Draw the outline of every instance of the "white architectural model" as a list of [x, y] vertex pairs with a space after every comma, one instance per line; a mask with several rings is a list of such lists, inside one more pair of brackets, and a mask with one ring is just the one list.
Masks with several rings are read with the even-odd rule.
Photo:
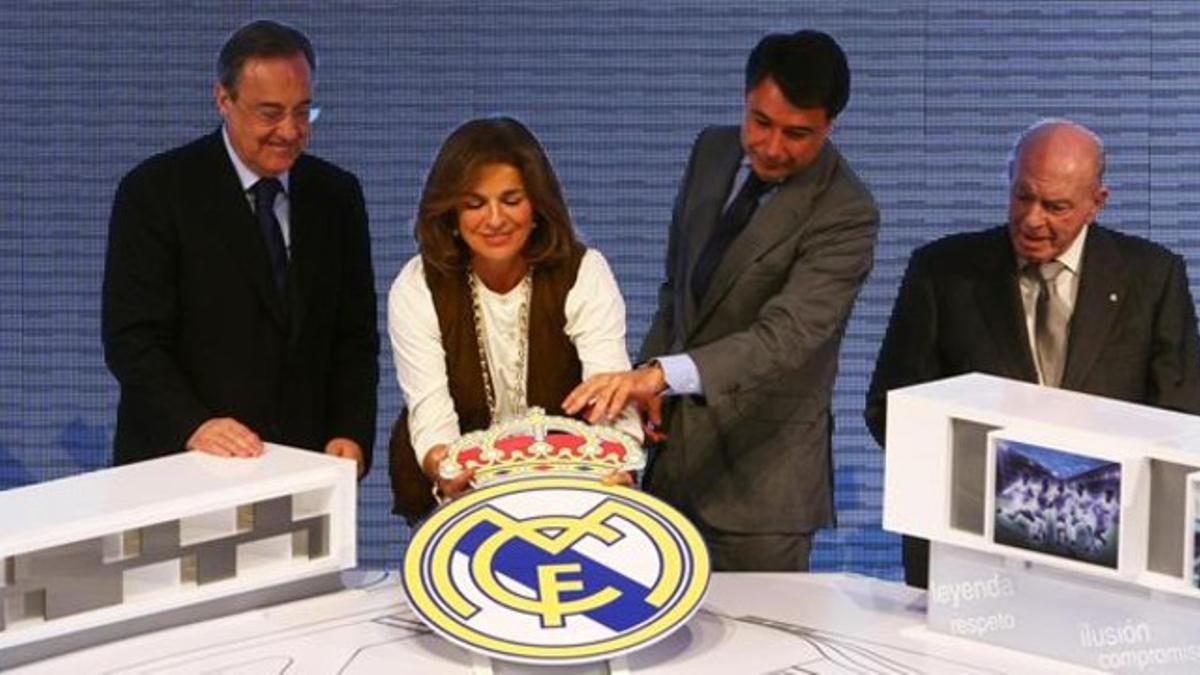
[[356, 565], [356, 472], [354, 463], [311, 452], [268, 444], [261, 458], [233, 459], [187, 453], [0, 492], [0, 667], [132, 633], [333, 588], [339, 571]]
[[1200, 623], [1200, 588], [1196, 584], [1196, 472], [1200, 472], [1200, 417], [973, 373], [889, 393], [883, 528], [932, 540], [928, 623], [935, 629], [1107, 669], [1155, 667], [1160, 672], [1195, 672], [1200, 666], [1200, 639], [1185, 627]]

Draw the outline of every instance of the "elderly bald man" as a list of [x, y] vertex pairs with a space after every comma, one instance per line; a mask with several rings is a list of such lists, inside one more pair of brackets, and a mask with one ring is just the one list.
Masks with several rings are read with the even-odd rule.
[[[1110, 192], [1104, 183], [1105, 153], [1101, 139], [1088, 128], [1066, 119], [1040, 120], [1019, 135], [1009, 159], [1010, 192], [1007, 226], [952, 235], [914, 250], [899, 291], [866, 398], [865, 421], [878, 444], [884, 445], [887, 391], [968, 372], [980, 372], [1196, 414], [1200, 413], [1200, 352], [1195, 313], [1182, 257], [1157, 244], [1107, 228], [1096, 223]], [[904, 543], [906, 582], [925, 588], [928, 575], [928, 542], [906, 537]]]

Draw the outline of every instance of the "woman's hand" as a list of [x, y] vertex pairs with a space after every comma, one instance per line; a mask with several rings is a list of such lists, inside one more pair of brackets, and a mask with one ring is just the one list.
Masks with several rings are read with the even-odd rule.
[[624, 470], [614, 470], [602, 478], [602, 483], [606, 485], [613, 485], [627, 487], [635, 487], [635, 481], [633, 472]]
[[439, 496], [439, 501], [455, 499], [471, 489], [474, 475], [474, 469], [466, 470], [458, 476], [448, 480], [441, 477], [438, 470], [441, 463], [448, 453], [448, 446], [444, 444], [439, 444], [430, 449], [426, 454], [423, 461], [423, 469], [425, 473], [436, 487], [435, 496]]

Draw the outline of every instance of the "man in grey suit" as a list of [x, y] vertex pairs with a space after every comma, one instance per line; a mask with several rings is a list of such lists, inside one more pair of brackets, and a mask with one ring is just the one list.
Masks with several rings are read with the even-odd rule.
[[[1103, 181], [1105, 158], [1101, 140], [1087, 128], [1066, 120], [1045, 120], [1030, 127], [1018, 139], [1010, 159], [1010, 200], [1007, 226], [953, 235], [914, 250], [898, 294], [867, 397], [864, 419], [879, 445], [885, 441], [887, 391], [968, 372], [981, 372], [1196, 414], [1200, 413], [1200, 341], [1183, 259], [1157, 244], [1110, 230], [1094, 223], [1109, 196]], [[925, 588], [928, 574], [928, 542], [906, 536], [903, 551], [908, 584]]]
[[697, 138], [675, 204], [657, 313], [640, 354], [643, 365], [630, 372], [599, 375], [580, 385], [564, 403], [569, 414], [586, 409], [589, 421], [614, 417], [631, 396], [646, 406], [651, 426], [666, 431], [643, 480], [646, 489], [681, 509], [701, 528], [717, 570], [807, 570], [813, 531], [833, 523], [830, 401], [841, 340], [851, 307], [871, 267], [879, 216], [871, 194], [828, 139], [834, 120], [848, 102], [850, 73], [843, 51], [830, 36], [813, 30], [765, 36], [750, 54], [746, 67], [744, 120], [740, 127], [710, 127]]

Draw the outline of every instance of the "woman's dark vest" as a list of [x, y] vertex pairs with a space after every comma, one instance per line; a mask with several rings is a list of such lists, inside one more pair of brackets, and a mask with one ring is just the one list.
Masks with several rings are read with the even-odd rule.
[[[565, 331], [565, 300], [575, 283], [585, 248], [577, 245], [568, 260], [552, 267], [542, 265], [535, 267], [530, 308], [527, 378], [527, 404], [544, 408], [550, 415], [562, 415], [561, 402], [581, 380], [582, 366], [576, 349]], [[442, 273], [427, 263], [424, 268], [426, 282], [432, 294], [445, 353], [449, 388], [462, 434], [489, 427], [491, 423], [482, 374], [471, 294], [465, 272]], [[405, 408], [393, 425], [389, 447], [389, 468], [394, 498], [393, 512], [404, 516], [412, 524], [429, 513], [436, 505], [431, 492], [432, 484], [417, 464], [409, 433]]]

